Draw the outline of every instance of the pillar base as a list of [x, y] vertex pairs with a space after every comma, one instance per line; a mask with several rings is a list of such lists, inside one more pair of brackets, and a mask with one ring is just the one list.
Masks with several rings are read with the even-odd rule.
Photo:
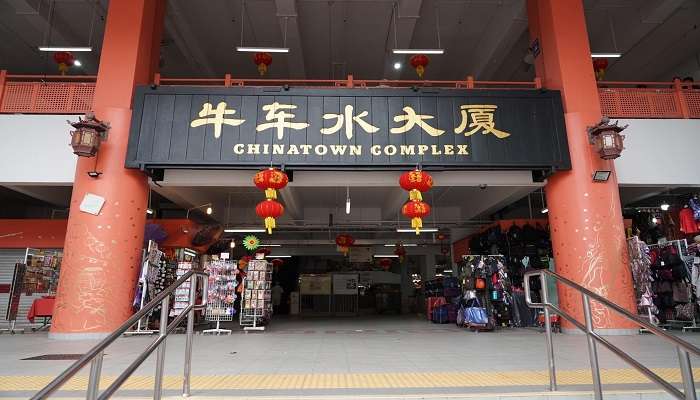
[[[604, 329], [595, 329], [596, 333], [602, 336], [621, 336], [638, 335], [640, 330], [636, 329], [620, 329], [606, 328]], [[572, 329], [568, 328], [563, 328], [562, 333], [569, 335], [584, 335], [586, 333], [576, 328]]]
[[105, 338], [111, 334], [111, 332], [101, 333], [97, 332], [93, 333], [67, 333], [53, 332], [49, 332], [48, 337], [51, 340], [71, 341], [86, 340], [101, 340]]

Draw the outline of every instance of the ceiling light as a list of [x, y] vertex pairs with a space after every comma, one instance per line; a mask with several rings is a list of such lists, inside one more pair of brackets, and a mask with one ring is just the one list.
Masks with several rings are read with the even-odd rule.
[[[397, 228], [396, 232], [403, 233], [415, 233], [416, 231], [415, 229], [407, 228]], [[437, 232], [440, 230], [437, 228], [421, 228], [420, 231], [421, 233], [426, 232], [426, 233], [431, 232]]]
[[593, 177], [593, 181], [596, 182], [607, 182], [611, 175], [611, 171], [607, 170], [599, 170], [594, 172]]
[[402, 64], [399, 62], [395, 62], [393, 65], [394, 69], [396, 70], [400, 70], [402, 68]]
[[391, 254], [385, 255], [376, 254], [372, 256], [375, 258], [399, 258], [399, 256], [394, 254]]
[[267, 255], [266, 258], [290, 258], [293, 256], [289, 255]]
[[230, 229], [225, 229], [224, 232], [229, 233], [261, 233], [266, 232], [266, 230], [262, 228], [234, 228]]
[[82, 65], [81, 61], [76, 59], [75, 61], [74, 59], [74, 66], [79, 67], [83, 66]]
[[230, 244], [230, 248], [233, 248], [231, 249], [235, 248], [235, 240], [231, 240]]
[[652, 218], [652, 223], [655, 224], [658, 222], [658, 219], [655, 217]]
[[259, 247], [282, 247], [282, 245], [280, 244], [260, 244]]
[[543, 208], [541, 211], [542, 214], [547, 214], [549, 210], [547, 209], [549, 208]]
[[591, 53], [591, 57], [594, 58], [619, 58], [623, 55], [620, 53]]
[[346, 187], [346, 203], [345, 211], [349, 216], [351, 209], [351, 200], [349, 194], [349, 187]]
[[213, 207], [207, 207], [206, 209], [206, 213], [207, 215], [211, 215], [213, 211], [212, 208]]
[[660, 209], [663, 211], [668, 211], [670, 208], [670, 204], [669, 204], [666, 202], [665, 202], [660, 205]]
[[269, 47], [249, 47], [239, 46], [235, 48], [239, 52], [258, 52], [279, 53], [289, 53], [289, 48]]
[[[403, 247], [417, 247], [418, 245], [419, 244], [409, 243], [407, 244], [402, 244]], [[396, 244], [385, 244], [384, 247], [396, 247]]]
[[92, 47], [60, 47], [44, 46], [40, 46], [38, 49], [43, 52], [58, 52], [62, 51], [71, 52], [90, 52], [92, 51]]
[[146, 211], [146, 213], [150, 215], [154, 214], [154, 210], [150, 208], [147, 208]]
[[393, 54], [444, 54], [444, 49], [394, 49], [392, 50]]

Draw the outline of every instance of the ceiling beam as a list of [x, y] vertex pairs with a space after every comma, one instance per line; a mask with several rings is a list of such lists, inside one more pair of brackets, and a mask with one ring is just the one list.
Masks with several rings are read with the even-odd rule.
[[[189, 65], [193, 73], [203, 72], [208, 76], [213, 77], [217, 75], [212, 65], [211, 60], [207, 57], [202, 49], [201, 43], [195, 38], [186, 16], [183, 16], [182, 10], [176, 1], [169, 1], [164, 24], [166, 34], [171, 38], [186, 61]], [[234, 51], [229, 48], [222, 51]]]
[[286, 45], [290, 50], [286, 58], [287, 62], [287, 70], [290, 78], [302, 79], [307, 78], [305, 68], [304, 55], [299, 24], [298, 11], [296, 5], [296, 0], [275, 0], [276, 12], [283, 37], [286, 31]]
[[[508, 54], [512, 51], [514, 46], [523, 33], [528, 29], [527, 15], [525, 2], [513, 2], [508, 8], [496, 11], [494, 17], [483, 33], [475, 52], [463, 58], [467, 64], [472, 64], [471, 74], [478, 80], [491, 80]], [[524, 57], [526, 49], [523, 49]]]
[[[395, 16], [393, 11], [390, 15], [392, 19], [389, 20], [389, 33], [388, 37], [384, 63], [384, 72], [383, 77], [387, 79], [399, 79], [401, 71], [393, 68], [395, 58], [392, 52], [395, 41], [397, 48], [410, 48], [416, 24], [420, 16], [420, 11], [422, 4], [422, 0], [398, 0], [398, 7], [394, 10], [399, 12]], [[396, 22], [396, 41], [394, 38], [394, 19]]]

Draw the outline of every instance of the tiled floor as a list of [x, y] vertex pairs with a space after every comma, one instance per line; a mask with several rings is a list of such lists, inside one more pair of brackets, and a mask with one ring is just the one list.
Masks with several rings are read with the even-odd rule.
[[[432, 392], [463, 390], [469, 392], [499, 388], [510, 391], [543, 391], [547, 382], [543, 334], [529, 329], [508, 329], [490, 333], [475, 333], [449, 325], [435, 325], [416, 318], [371, 318], [276, 320], [265, 333], [238, 333], [228, 336], [195, 336], [193, 359], [193, 387], [202, 394], [216, 394], [218, 390], [240, 390], [259, 395], [277, 393], [329, 390], [359, 390], [365, 394], [401, 388], [428, 389]], [[44, 332], [26, 335], [0, 336], [0, 354], [4, 355], [0, 368], [0, 396], [30, 392], [70, 365], [71, 361], [19, 361], [24, 358], [46, 354], [84, 352], [95, 344], [90, 341], [69, 342], [49, 340]], [[589, 388], [590, 374], [584, 336], [555, 335], [556, 363], [562, 385], [584, 389]], [[648, 335], [610, 337], [613, 343], [628, 351], [640, 361], [672, 380], [679, 381], [675, 349]], [[103, 369], [104, 377], [116, 376], [153, 339], [148, 337], [119, 338], [107, 351]], [[598, 348], [605, 381], [623, 388], [635, 387], [650, 388], [642, 377], [606, 350]], [[167, 341], [166, 370], [166, 389], [176, 391], [183, 366], [184, 335], [173, 335]], [[149, 389], [154, 367], [153, 356], [135, 373], [135, 377], [125, 388], [137, 391]], [[679, 334], [692, 343], [700, 345], [700, 334]]]

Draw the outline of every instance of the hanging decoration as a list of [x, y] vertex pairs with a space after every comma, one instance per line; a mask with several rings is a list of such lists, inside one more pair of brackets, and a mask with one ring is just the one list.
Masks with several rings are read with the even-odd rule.
[[596, 58], [594, 59], [593, 60], [593, 67], [595, 75], [597, 81], [600, 81], [604, 79], [605, 73], [608, 66], [608, 60], [605, 58]]
[[399, 180], [399, 184], [404, 190], [408, 191], [410, 200], [422, 200], [422, 193], [431, 189], [433, 185], [433, 180], [431, 175], [426, 172], [417, 169], [402, 174]]
[[401, 210], [403, 215], [411, 219], [411, 224], [418, 236], [422, 227], [422, 218], [430, 214], [430, 205], [422, 201], [423, 199], [422, 193], [431, 189], [433, 185], [433, 180], [431, 175], [417, 168], [415, 170], [403, 173], [399, 180], [400, 186], [405, 190], [409, 191], [409, 201], [403, 205]]
[[276, 228], [276, 218], [280, 217], [284, 213], [284, 209], [283, 205], [275, 200], [271, 199], [267, 199], [259, 203], [256, 207], [256, 213], [259, 217], [264, 219], [265, 223], [265, 227], [268, 233], [271, 234], [273, 229]]
[[253, 251], [257, 249], [260, 245], [260, 239], [253, 235], [249, 235], [244, 237], [243, 241], [243, 245], [247, 251]]
[[269, 53], [263, 52], [259, 52], [254, 54], [253, 59], [257, 67], [260, 76], [264, 76], [272, 62], [272, 57]]
[[353, 246], [355, 239], [351, 236], [346, 234], [342, 234], [337, 236], [335, 240], [337, 247], [338, 251], [342, 252], [346, 257], [352, 245]]
[[71, 52], [61, 51], [53, 54], [53, 58], [57, 65], [58, 65], [58, 69], [62, 76], [66, 74], [70, 67], [74, 65], [75, 59]]
[[395, 247], [394, 254], [398, 256], [399, 257], [399, 261], [402, 262], [404, 261], [406, 254], [406, 250], [402, 243], [397, 243]]
[[392, 262], [393, 261], [389, 258], [381, 258], [379, 262], [380, 266], [386, 271], [387, 271], [391, 268]]
[[401, 209], [403, 215], [411, 219], [411, 225], [415, 230], [417, 235], [420, 234], [420, 230], [423, 226], [422, 219], [430, 214], [430, 205], [422, 201], [418, 200], [411, 200], [403, 205], [402, 210]]
[[415, 70], [420, 79], [422, 79], [425, 71], [425, 67], [427, 67], [430, 61], [429, 57], [425, 55], [421, 54], [416, 54], [409, 59], [410, 63]]
[[275, 258], [277, 259], [273, 259], [271, 262], [274, 268], [278, 268], [282, 266], [284, 264], [284, 260], [283, 260], [279, 258]]
[[288, 183], [289, 179], [286, 173], [278, 169], [270, 167], [256, 173], [253, 180], [254, 184], [261, 190], [265, 190], [265, 195], [267, 199], [277, 199], [277, 195], [276, 191], [285, 187]]

